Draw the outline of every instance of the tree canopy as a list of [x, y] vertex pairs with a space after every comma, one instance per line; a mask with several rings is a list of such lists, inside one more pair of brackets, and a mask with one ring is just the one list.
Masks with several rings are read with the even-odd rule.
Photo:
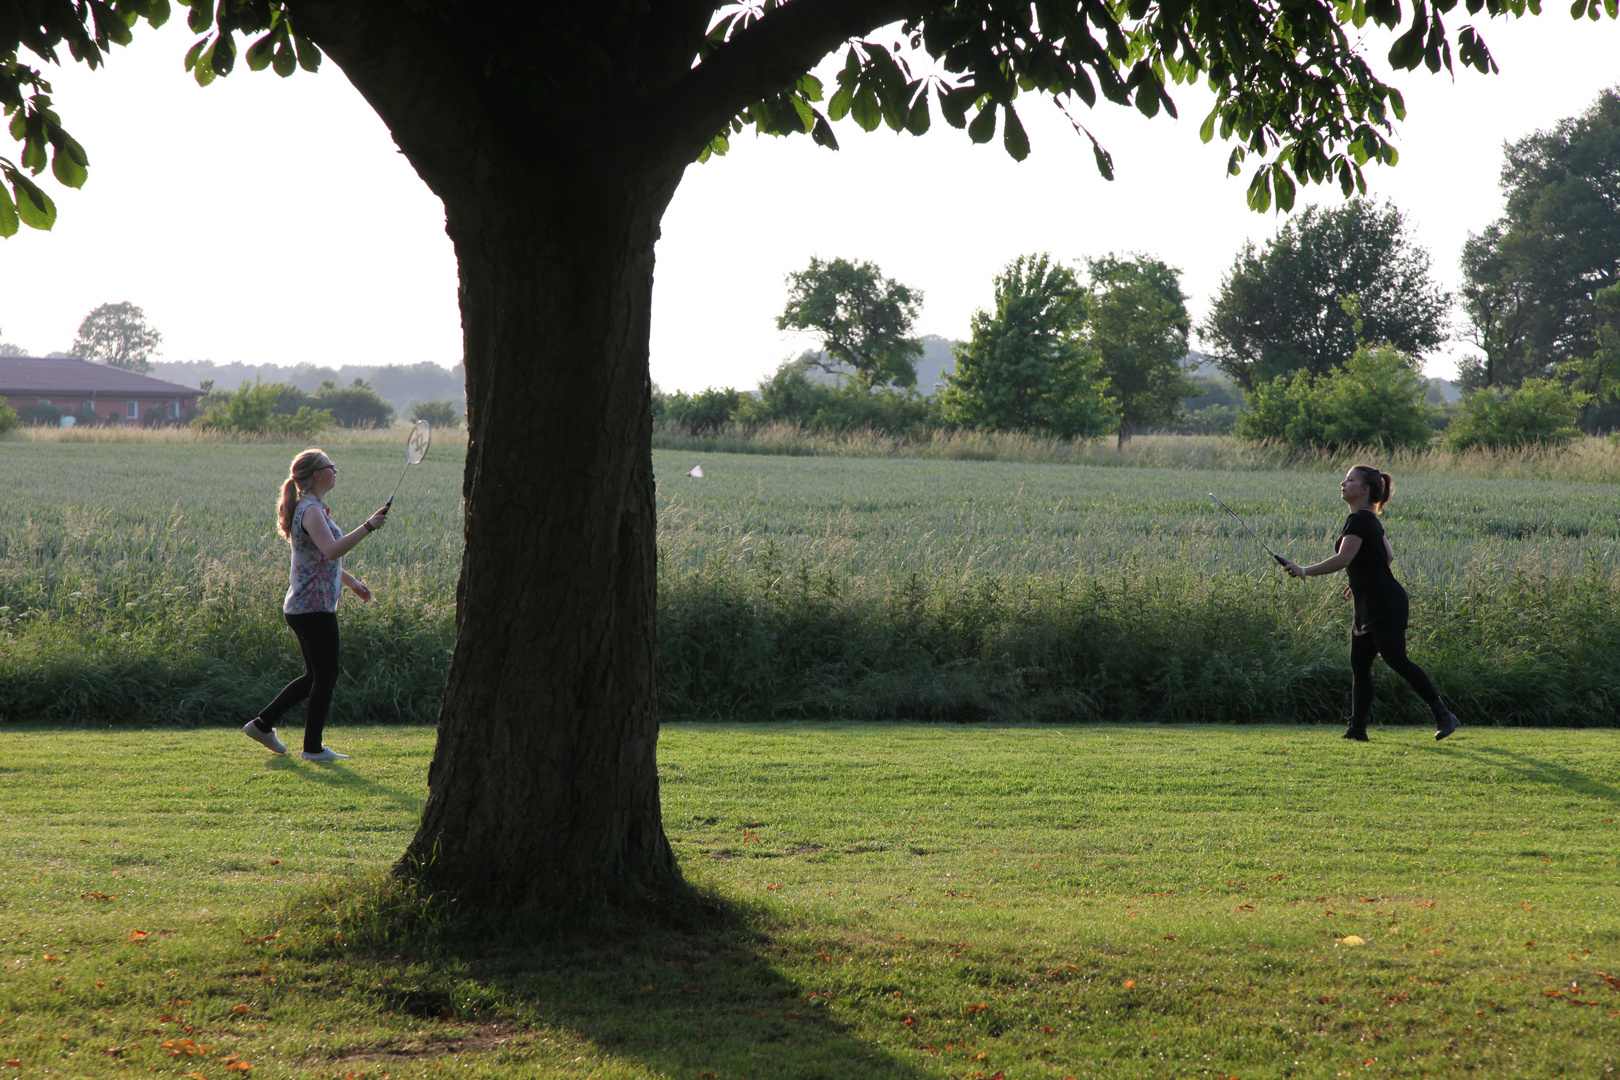
[[[1429, 254], [1412, 241], [1404, 215], [1391, 204], [1355, 198], [1340, 206], [1310, 207], [1288, 221], [1259, 249], [1247, 243], [1222, 281], [1209, 315], [1199, 328], [1221, 369], [1248, 391], [1273, 378], [1301, 371], [1323, 376], [1350, 358], [1362, 340], [1390, 342], [1403, 352], [1420, 354], [1446, 340], [1450, 297], [1431, 279]], [[1341, 301], [1356, 296], [1364, 330], [1359, 331]]]
[[1620, 90], [1606, 90], [1586, 112], [1507, 145], [1501, 179], [1506, 214], [1469, 238], [1464, 247], [1462, 300], [1473, 340], [1483, 354], [1462, 364], [1463, 385], [1515, 387], [1527, 378], [1550, 376], [1558, 365], [1593, 359], [1602, 347], [1602, 331], [1609, 317], [1597, 299], [1603, 290], [1620, 282]]
[[89, 313], [81, 323], [70, 349], [73, 356], [104, 362], [111, 366], [138, 372], [150, 371], [149, 359], [161, 342], [162, 334], [148, 324], [143, 309], [127, 301], [100, 305]]
[[1181, 361], [1187, 355], [1189, 320], [1177, 270], [1158, 259], [1140, 254], [1125, 258], [1110, 255], [1086, 260], [1092, 288], [1087, 334], [1087, 346], [1099, 360], [1112, 397], [1119, 403], [1117, 435], [1121, 446], [1129, 438], [1132, 427], [1169, 423], [1179, 416], [1183, 400], [1195, 390], [1181, 370]]
[[924, 297], [921, 292], [884, 276], [875, 264], [836, 258], [826, 261], [813, 256], [806, 270], [788, 274], [789, 299], [777, 323], [778, 329], [811, 332], [820, 338], [822, 355], [808, 354], [805, 359], [831, 373], [847, 374], [865, 390], [887, 385], [909, 388], [916, 384], [915, 360], [923, 354], [922, 341], [910, 334]]
[[1087, 347], [1082, 335], [1089, 296], [1072, 271], [1044, 254], [1018, 257], [996, 277], [994, 309], [977, 311], [972, 320], [972, 339], [955, 349], [955, 365], [940, 396], [945, 418], [966, 426], [998, 431], [1033, 431], [1067, 438], [1094, 436], [1112, 428], [1118, 420], [1118, 402], [1109, 396], [1109, 384], [1099, 356]]

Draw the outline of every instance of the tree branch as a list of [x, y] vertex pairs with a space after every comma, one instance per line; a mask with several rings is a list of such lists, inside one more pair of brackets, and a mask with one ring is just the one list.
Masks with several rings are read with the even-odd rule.
[[652, 130], [659, 131], [671, 150], [693, 158], [738, 111], [792, 84], [843, 42], [894, 22], [915, 18], [943, 5], [945, 0], [791, 0], [743, 29], [671, 87], [654, 107]]

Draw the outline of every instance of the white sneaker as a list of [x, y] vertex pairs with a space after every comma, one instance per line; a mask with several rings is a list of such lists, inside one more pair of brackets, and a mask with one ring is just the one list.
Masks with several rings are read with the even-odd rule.
[[303, 760], [322, 763], [348, 759], [349, 755], [341, 754], [323, 746], [319, 752], [314, 753], [307, 751], [302, 752]]
[[258, 727], [256, 721], [249, 721], [242, 729], [244, 734], [263, 745], [274, 753], [281, 754], [286, 753], [287, 748], [278, 738], [273, 728], [268, 732], [261, 731]]

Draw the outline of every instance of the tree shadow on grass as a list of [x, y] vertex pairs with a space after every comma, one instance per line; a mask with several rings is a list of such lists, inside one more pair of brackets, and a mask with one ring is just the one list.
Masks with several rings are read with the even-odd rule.
[[355, 985], [333, 988], [345, 994], [367, 994], [388, 1012], [444, 1023], [443, 1032], [406, 1043], [356, 1047], [344, 1055], [344, 1062], [403, 1063], [436, 1052], [496, 1051], [535, 1063], [562, 1053], [580, 1054], [575, 1038], [595, 1047], [604, 1057], [676, 1077], [913, 1080], [925, 1075], [828, 1015], [824, 987], [806, 986], [781, 970], [761, 917], [710, 897], [693, 897], [674, 918], [632, 914], [611, 925], [600, 913], [576, 932], [554, 927], [526, 939], [494, 927], [473, 931], [465, 924], [411, 949], [399, 941], [359, 956], [346, 949], [344, 968]]
[[1569, 767], [1544, 761], [1527, 755], [1492, 747], [1461, 747], [1452, 745], [1447, 747], [1453, 756], [1470, 758], [1484, 764], [1507, 769], [1525, 779], [1560, 787], [1574, 794], [1598, 798], [1613, 802], [1620, 802], [1620, 789], [1591, 778]]
[[383, 784], [343, 766], [339, 763], [321, 764], [306, 764], [293, 760], [290, 751], [288, 755], [275, 755], [265, 759], [266, 770], [296, 773], [310, 782], [360, 794], [382, 795], [414, 814], [420, 814], [424, 803], [422, 798]]

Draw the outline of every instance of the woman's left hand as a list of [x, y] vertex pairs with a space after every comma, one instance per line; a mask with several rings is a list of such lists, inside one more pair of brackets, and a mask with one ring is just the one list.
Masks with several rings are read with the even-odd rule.
[[1284, 559], [1282, 565], [1286, 572], [1295, 578], [1302, 579], [1306, 577], [1306, 575], [1302, 568], [1292, 561]]
[[372, 597], [372, 592], [366, 584], [356, 579], [351, 585], [351, 589], [362, 602], [369, 602]]

